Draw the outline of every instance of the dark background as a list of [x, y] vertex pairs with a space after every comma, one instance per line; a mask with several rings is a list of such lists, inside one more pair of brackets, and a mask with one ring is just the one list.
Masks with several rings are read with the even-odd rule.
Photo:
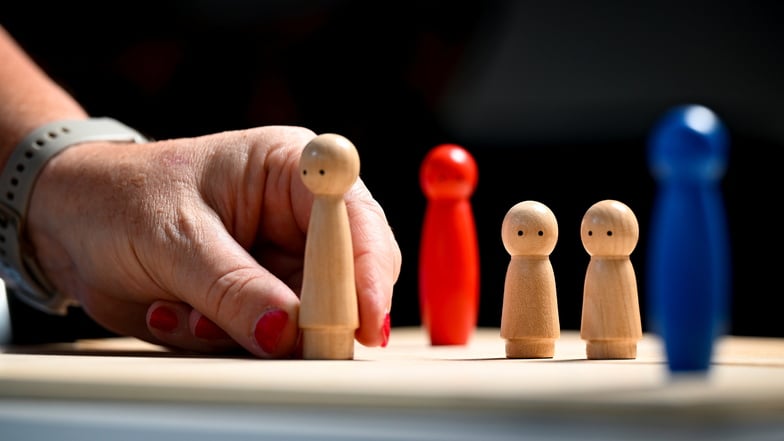
[[[426, 202], [417, 183], [420, 162], [429, 149], [443, 142], [460, 143], [474, 154], [479, 166], [479, 185], [472, 199], [480, 242], [482, 291], [479, 325], [498, 326], [508, 258], [500, 239], [500, 225], [507, 210], [520, 200], [535, 199], [549, 206], [559, 220], [560, 237], [551, 259], [555, 270], [562, 329], [579, 329], [583, 281], [588, 260], [579, 238], [580, 219], [591, 204], [607, 197], [625, 202], [637, 215], [642, 236], [631, 257], [636, 269], [644, 326], [647, 331], [645, 279], [646, 235], [655, 188], [645, 161], [646, 140], [654, 123], [670, 107], [685, 103], [702, 103], [715, 111], [731, 131], [731, 155], [727, 174], [722, 183], [730, 226], [733, 265], [732, 334], [784, 336], [780, 314], [781, 246], [778, 211], [781, 198], [781, 171], [776, 161], [784, 143], [784, 9], [778, 2], [742, 1], [535, 2], [531, 1], [448, 2], [444, 1], [392, 2], [385, 6], [367, 1], [164, 1], [102, 2], [89, 8], [72, 2], [59, 2], [43, 7], [33, 2], [2, 2], [0, 21], [50, 74], [76, 96], [93, 116], [113, 116], [157, 139], [191, 136], [268, 124], [304, 125], [318, 132], [339, 132], [355, 142], [362, 159], [361, 176], [384, 207], [405, 257], [392, 311], [393, 326], [419, 325], [417, 278], [419, 235]], [[72, 318], [15, 319], [16, 336], [66, 338], [96, 331], [77, 311]]]

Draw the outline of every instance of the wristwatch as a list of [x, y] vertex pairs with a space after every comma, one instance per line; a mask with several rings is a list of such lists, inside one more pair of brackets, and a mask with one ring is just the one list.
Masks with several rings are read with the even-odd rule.
[[111, 118], [92, 118], [80, 120], [66, 120], [53, 122], [38, 128], [25, 137], [14, 149], [0, 176], [0, 273], [10, 291], [30, 306], [50, 314], [65, 315], [69, 306], [78, 304], [75, 300], [57, 291], [47, 279], [35, 258], [32, 246], [24, 231], [30, 196], [40, 171], [51, 158], [68, 147], [84, 142], [101, 141], [144, 143], [148, 140], [137, 131]]

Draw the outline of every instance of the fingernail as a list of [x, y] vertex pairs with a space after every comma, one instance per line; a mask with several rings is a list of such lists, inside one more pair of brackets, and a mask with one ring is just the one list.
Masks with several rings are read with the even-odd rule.
[[254, 337], [262, 350], [268, 354], [275, 353], [284, 329], [289, 319], [287, 312], [279, 309], [273, 309], [264, 313], [258, 321], [255, 327]]
[[199, 338], [204, 339], [211, 340], [224, 339], [228, 338], [228, 334], [221, 328], [212, 321], [204, 316], [200, 316], [194, 327], [194, 335]]
[[151, 311], [149, 318], [149, 326], [155, 329], [166, 332], [173, 332], [178, 326], [179, 322], [176, 313], [170, 308], [164, 306], [160, 306]]
[[391, 332], [391, 321], [390, 314], [386, 313], [382, 327], [382, 341], [381, 348], [386, 347], [388, 344]]

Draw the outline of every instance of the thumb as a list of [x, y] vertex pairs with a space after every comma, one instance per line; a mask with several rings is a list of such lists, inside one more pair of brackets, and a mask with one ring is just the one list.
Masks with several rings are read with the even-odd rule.
[[[206, 221], [193, 221], [182, 230], [194, 232], [189, 239], [181, 236], [177, 239], [185, 242], [186, 251], [180, 254], [186, 259], [172, 259], [179, 262], [176, 268], [160, 268], [161, 274], [171, 281], [164, 287], [183, 302], [188, 304], [220, 327], [234, 340], [254, 355], [264, 358], [282, 358], [292, 355], [296, 349], [298, 341], [298, 320], [299, 300], [296, 294], [280, 279], [258, 264], [254, 258], [233, 239], [216, 216]], [[167, 335], [159, 330], [149, 329], [158, 339], [169, 342]], [[182, 343], [179, 335], [178, 346]]]

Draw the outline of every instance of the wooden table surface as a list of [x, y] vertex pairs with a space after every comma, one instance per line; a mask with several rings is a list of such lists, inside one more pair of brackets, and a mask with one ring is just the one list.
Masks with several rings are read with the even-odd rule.
[[586, 360], [584, 343], [576, 331], [563, 331], [557, 342], [554, 359], [516, 360], [505, 359], [504, 344], [497, 329], [478, 329], [467, 346], [431, 346], [420, 328], [394, 328], [388, 348], [356, 347], [354, 361], [260, 360], [242, 357], [205, 357], [175, 353], [132, 339], [111, 339], [28, 347], [6, 347], [0, 358], [0, 398], [9, 402], [37, 400], [175, 404], [202, 404], [210, 406], [255, 406], [320, 409], [373, 409], [425, 413], [453, 411], [463, 415], [485, 415], [515, 421], [542, 416], [674, 424], [697, 427], [766, 428], [777, 434], [784, 434], [784, 340], [771, 338], [725, 337], [718, 342], [710, 374], [701, 378], [675, 378], [668, 373], [659, 339], [646, 334], [638, 346], [638, 357], [633, 360]]

